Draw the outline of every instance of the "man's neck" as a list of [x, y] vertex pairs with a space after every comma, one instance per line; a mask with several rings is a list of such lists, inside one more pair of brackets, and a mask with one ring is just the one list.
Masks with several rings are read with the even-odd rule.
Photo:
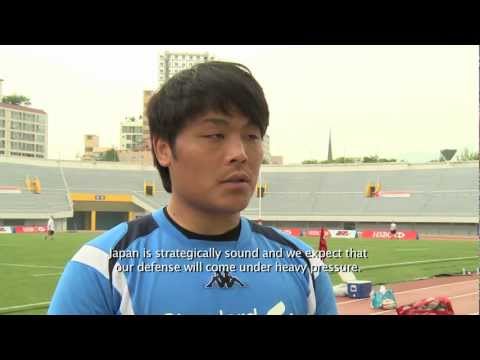
[[173, 195], [167, 207], [167, 211], [170, 217], [180, 226], [194, 233], [206, 235], [218, 235], [226, 233], [236, 227], [240, 221], [240, 214], [224, 214], [211, 212], [211, 213], [190, 207], [181, 202]]

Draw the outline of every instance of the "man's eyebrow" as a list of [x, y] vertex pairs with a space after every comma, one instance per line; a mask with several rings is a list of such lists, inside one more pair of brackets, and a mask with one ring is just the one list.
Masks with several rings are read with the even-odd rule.
[[[218, 117], [210, 117], [202, 119], [200, 123], [203, 124], [211, 123], [215, 125], [226, 126], [230, 125], [230, 121], [224, 118]], [[257, 127], [257, 125], [251, 121], [248, 121], [243, 127], [243, 128], [252, 127]]]
[[212, 123], [215, 125], [229, 125], [229, 121], [223, 118], [213, 117], [209, 117], [201, 120], [201, 123]]

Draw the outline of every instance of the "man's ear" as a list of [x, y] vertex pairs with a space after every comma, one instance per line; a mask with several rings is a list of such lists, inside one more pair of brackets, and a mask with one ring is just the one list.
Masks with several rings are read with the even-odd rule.
[[172, 152], [169, 144], [168, 141], [164, 140], [157, 136], [152, 139], [152, 143], [156, 158], [159, 164], [164, 167], [168, 167], [171, 163], [172, 159]]

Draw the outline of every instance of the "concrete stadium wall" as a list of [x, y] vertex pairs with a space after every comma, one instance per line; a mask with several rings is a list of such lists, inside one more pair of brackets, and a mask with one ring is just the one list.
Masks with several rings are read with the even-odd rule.
[[115, 212], [119, 211], [128, 212], [142, 212], [143, 209], [136, 205], [132, 203], [110, 202], [80, 202], [74, 201], [74, 211], [93, 211], [91, 210], [100, 211], [104, 211], [109, 212], [107, 211]]

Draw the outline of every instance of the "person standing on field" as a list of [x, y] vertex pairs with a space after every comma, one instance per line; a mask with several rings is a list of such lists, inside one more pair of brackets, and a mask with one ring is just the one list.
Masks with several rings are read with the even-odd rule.
[[321, 252], [320, 259], [323, 261], [325, 257], [325, 254], [328, 249], [326, 238], [325, 230], [323, 226], [322, 226], [320, 230], [320, 234], [319, 249]]
[[55, 231], [55, 223], [53, 217], [54, 216], [50, 216], [48, 220], [47, 227], [47, 235], [45, 235], [44, 239], [50, 238], [52, 241]]

